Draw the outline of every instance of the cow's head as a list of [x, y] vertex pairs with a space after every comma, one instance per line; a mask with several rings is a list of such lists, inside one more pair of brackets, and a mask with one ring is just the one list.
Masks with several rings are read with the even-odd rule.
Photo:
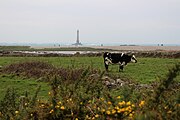
[[137, 63], [137, 58], [136, 60], [135, 55], [132, 55], [131, 58], [131, 62], [136, 63]]
[[110, 63], [112, 63], [111, 54], [112, 53], [106, 52], [105, 52], [103, 56], [104, 58], [105, 64], [108, 65]]

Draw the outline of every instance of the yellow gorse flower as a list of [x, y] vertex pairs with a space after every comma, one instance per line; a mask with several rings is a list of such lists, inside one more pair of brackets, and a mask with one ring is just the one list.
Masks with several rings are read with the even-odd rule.
[[106, 111], [106, 114], [110, 115], [112, 113], [109, 111], [110, 110]]
[[115, 106], [115, 109], [118, 110], [120, 109], [119, 106]]
[[112, 104], [109, 100], [107, 104], [110, 105]]
[[61, 106], [57, 105], [54, 107], [58, 108]]
[[139, 105], [139, 107], [142, 107], [145, 103], [145, 101], [141, 101]]
[[131, 106], [129, 106], [125, 108], [125, 111], [131, 112], [132, 110]]
[[125, 110], [125, 108], [120, 109], [121, 112], [124, 112]]
[[61, 103], [61, 101], [60, 101], [56, 104], [60, 105]]
[[117, 99], [120, 99], [122, 97], [118, 96], [117, 95]]
[[112, 109], [112, 114], [115, 114], [116, 112], [116, 110]]
[[63, 106], [62, 105], [60, 109], [63, 110], [66, 108]]
[[104, 112], [107, 110], [103, 109], [100, 111]]
[[131, 113], [130, 112], [129, 117], [133, 117], [133, 114]]
[[104, 98], [100, 98], [100, 100], [104, 101]]
[[50, 114], [54, 112], [53, 108], [49, 113], [50, 113]]
[[119, 103], [118, 102], [119, 106], [125, 105], [125, 101], [120, 102]]
[[135, 107], [135, 105], [133, 104], [130, 106]]
[[94, 116], [97, 118], [100, 116], [97, 114]]
[[131, 102], [129, 101], [125, 104], [127, 105], [131, 105]]
[[18, 114], [19, 112], [20, 111], [15, 111], [15, 114]]

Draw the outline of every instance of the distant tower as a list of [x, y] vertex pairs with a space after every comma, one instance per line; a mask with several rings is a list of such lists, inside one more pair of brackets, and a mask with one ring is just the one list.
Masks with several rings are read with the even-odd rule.
[[79, 30], [77, 30], [77, 38], [76, 43], [75, 43], [72, 45], [79, 46], [77, 45], [82, 45], [79, 41]]
[[77, 39], [76, 43], [80, 44], [79, 43], [79, 30], [77, 30]]

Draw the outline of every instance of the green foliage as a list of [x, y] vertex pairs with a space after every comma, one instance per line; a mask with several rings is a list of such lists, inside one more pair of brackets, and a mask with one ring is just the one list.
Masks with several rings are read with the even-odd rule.
[[[0, 78], [1, 90], [8, 86], [15, 89], [8, 89], [4, 95], [1, 95], [0, 110], [0, 119], [46, 119], [50, 120], [61, 119], [135, 119], [179, 119], [180, 103], [180, 97], [179, 76], [180, 66], [179, 64], [173, 65], [175, 62], [179, 63], [177, 59], [142, 58], [141, 57], [138, 64], [130, 64], [126, 67], [125, 71], [120, 73], [115, 71], [116, 66], [111, 66], [111, 71], [108, 73], [104, 72], [104, 67], [99, 64], [103, 61], [99, 58], [92, 58], [98, 61], [94, 61], [89, 58], [74, 57], [70, 60], [65, 58], [38, 58], [38, 59], [46, 62], [35, 61], [21, 62], [19, 63], [8, 65], [0, 70], [1, 75]], [[137, 83], [132, 80], [136, 75], [140, 76], [137, 78], [144, 77], [154, 76], [150, 78], [156, 78], [160, 76], [157, 81], [152, 84], [148, 84], [153, 87], [146, 89], [142, 89], [135, 87]], [[110, 88], [103, 84], [102, 76], [109, 76], [114, 79], [121, 78], [126, 81], [129, 85], [117, 86]], [[46, 93], [46, 99], [41, 99]], [[59, 65], [64, 65], [63, 67], [54, 67]], [[32, 60], [32, 58], [22, 58], [24, 59]], [[58, 64], [56, 60], [60, 61], [62, 63]], [[23, 60], [18, 58], [16, 60]], [[72, 65], [71, 64], [71, 60], [73, 60]], [[52, 65], [47, 63], [54, 63]], [[154, 75], [159, 75], [155, 77]]]
[[0, 102], [0, 110], [1, 114], [5, 115], [2, 117], [5, 119], [9, 119], [14, 116], [15, 116], [15, 111], [18, 110], [18, 105], [17, 100], [16, 102], [18, 96], [16, 94], [15, 90], [12, 88], [13, 89], [9, 88], [8, 88], [5, 95], [4, 99], [1, 101]]
[[160, 84], [157, 88], [154, 93], [154, 100], [153, 98], [152, 103], [159, 103], [159, 99], [163, 96], [160, 95], [163, 94], [165, 91], [173, 81], [179, 73], [180, 69], [180, 64], [176, 64], [176, 66], [170, 70], [169, 71], [169, 72], [166, 78], [160, 82]]

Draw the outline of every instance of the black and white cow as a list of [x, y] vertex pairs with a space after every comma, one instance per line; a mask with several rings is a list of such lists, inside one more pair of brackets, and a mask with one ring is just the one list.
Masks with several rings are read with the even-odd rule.
[[115, 53], [105, 52], [103, 56], [104, 60], [104, 63], [106, 71], [108, 71], [108, 65], [111, 64], [118, 64], [119, 66], [119, 72], [121, 68], [122, 71], [123, 69], [125, 64], [126, 65], [128, 64], [126, 63], [132, 62], [136, 63], [137, 61], [135, 57], [135, 55], [128, 55], [124, 53]]

